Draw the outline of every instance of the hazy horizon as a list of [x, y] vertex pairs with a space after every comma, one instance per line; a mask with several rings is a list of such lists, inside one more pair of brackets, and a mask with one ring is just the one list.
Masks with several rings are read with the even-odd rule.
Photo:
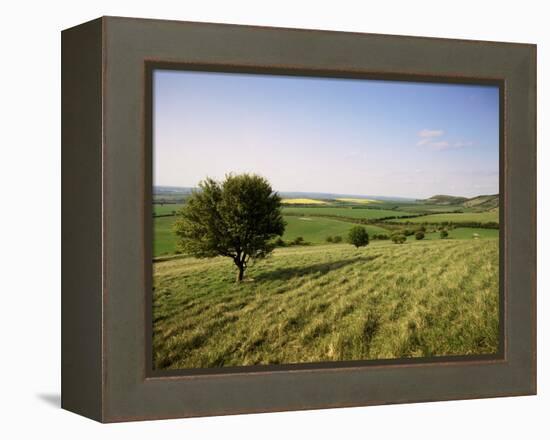
[[277, 192], [321, 193], [423, 199], [439, 194], [467, 197], [499, 193], [499, 92], [496, 86], [485, 86], [242, 74], [155, 70], [154, 75], [154, 186], [194, 187], [206, 177], [221, 179], [228, 173], [251, 172], [266, 177]]

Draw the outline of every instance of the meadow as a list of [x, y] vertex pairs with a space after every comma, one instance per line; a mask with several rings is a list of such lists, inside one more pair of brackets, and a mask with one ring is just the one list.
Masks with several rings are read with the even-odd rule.
[[271, 257], [250, 266], [246, 282], [234, 283], [234, 267], [229, 259], [221, 257], [203, 260], [187, 257], [178, 257], [154, 263], [153, 330], [154, 368], [187, 368], [367, 359], [376, 359], [493, 353], [498, 350], [498, 266], [498, 239], [487, 237], [482, 240], [409, 240], [401, 246], [387, 241], [372, 242], [368, 247], [356, 249], [348, 244], [336, 244], [277, 248]]
[[[384, 234], [388, 236], [402, 228], [415, 228], [423, 224], [435, 225], [452, 222], [459, 226], [461, 222], [489, 223], [499, 221], [498, 208], [482, 212], [450, 212], [450, 210], [467, 209], [462, 205], [449, 206], [422, 203], [379, 201], [355, 198], [336, 198], [332, 200], [317, 200], [323, 204], [311, 203], [314, 199], [306, 198], [284, 199], [283, 213], [286, 224], [285, 232], [282, 238], [287, 243], [301, 237], [306, 244], [316, 245], [326, 243], [328, 237], [340, 236], [344, 241], [350, 229], [358, 222], [362, 222], [371, 237], [376, 234]], [[177, 250], [176, 238], [172, 230], [172, 226], [176, 218], [174, 214], [185, 205], [181, 203], [153, 204], [154, 224], [154, 238], [153, 255], [157, 257], [174, 254]], [[472, 228], [449, 229], [449, 239], [498, 238], [498, 229]], [[425, 240], [440, 239], [439, 232], [435, 231], [426, 233]], [[408, 240], [415, 239], [409, 235]]]

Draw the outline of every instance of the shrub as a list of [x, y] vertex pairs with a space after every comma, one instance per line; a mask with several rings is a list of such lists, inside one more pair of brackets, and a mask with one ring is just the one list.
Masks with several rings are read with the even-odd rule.
[[348, 236], [348, 241], [352, 244], [357, 248], [368, 245], [369, 239], [368, 233], [364, 227], [360, 226], [355, 226], [350, 229]]
[[441, 239], [445, 239], [447, 238], [449, 234], [448, 234], [447, 230], [443, 229], [440, 232], [440, 237]]
[[404, 234], [398, 233], [396, 233], [391, 236], [391, 240], [396, 244], [402, 244], [406, 241], [406, 237]]
[[416, 240], [420, 240], [424, 239], [425, 235], [423, 231], [420, 230], [416, 232], [415, 236]]
[[339, 243], [342, 242], [342, 237], [340, 236], [334, 236], [333, 238], [333, 242], [335, 243]]
[[305, 244], [305, 242], [302, 236], [297, 236], [291, 243], [291, 244], [296, 245], [300, 245]]
[[334, 242], [333, 241], [333, 237], [332, 236], [328, 236], [327, 238], [326, 236], [326, 241], [330, 243]]
[[283, 247], [287, 245], [287, 243], [280, 237], [279, 237], [275, 240], [274, 245], [277, 247]]

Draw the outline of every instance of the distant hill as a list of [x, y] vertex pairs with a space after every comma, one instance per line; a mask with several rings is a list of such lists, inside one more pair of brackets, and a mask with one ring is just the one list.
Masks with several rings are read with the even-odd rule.
[[436, 195], [424, 200], [419, 201], [426, 204], [440, 205], [443, 206], [462, 207], [467, 208], [469, 212], [477, 211], [478, 212], [493, 210], [499, 208], [499, 194], [493, 195], [482, 195], [471, 198], [460, 197], [445, 195]]
[[[300, 199], [302, 198], [320, 200], [334, 200], [340, 198], [352, 198], [384, 201], [407, 202], [414, 202], [414, 198], [398, 197], [400, 196], [393, 197], [385, 196], [363, 195], [311, 192], [284, 192], [279, 191], [278, 193], [282, 198], [289, 199]], [[153, 194], [158, 197], [166, 197], [187, 196], [199, 188], [187, 187], [165, 186], [154, 186], [153, 190]]]
[[467, 200], [463, 205], [467, 208], [474, 208], [486, 211], [489, 210], [494, 209], [499, 207], [499, 195], [497, 194], [495, 195], [481, 195]]
[[459, 197], [447, 195], [435, 195], [427, 199], [421, 201], [426, 204], [445, 205], [460, 205], [466, 202], [468, 199], [464, 197]]

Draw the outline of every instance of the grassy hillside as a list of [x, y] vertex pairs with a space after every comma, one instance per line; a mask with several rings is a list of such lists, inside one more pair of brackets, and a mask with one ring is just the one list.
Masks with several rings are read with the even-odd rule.
[[491, 210], [495, 209], [499, 207], [499, 194], [495, 195], [484, 195], [472, 198], [466, 201], [463, 205], [467, 208], [474, 210], [483, 211]]
[[467, 201], [468, 199], [464, 197], [460, 197], [445, 195], [435, 195], [423, 201], [423, 203], [429, 204], [442, 205], [460, 205]]
[[350, 359], [374, 359], [496, 352], [498, 343], [498, 240], [442, 240], [411, 242], [401, 245], [379, 242], [358, 250], [346, 244], [277, 249], [272, 257], [249, 268], [250, 281], [234, 284], [235, 271], [230, 260], [221, 257], [207, 260], [184, 258], [154, 263], [153, 346], [155, 368], [177, 368], [288, 363]]

